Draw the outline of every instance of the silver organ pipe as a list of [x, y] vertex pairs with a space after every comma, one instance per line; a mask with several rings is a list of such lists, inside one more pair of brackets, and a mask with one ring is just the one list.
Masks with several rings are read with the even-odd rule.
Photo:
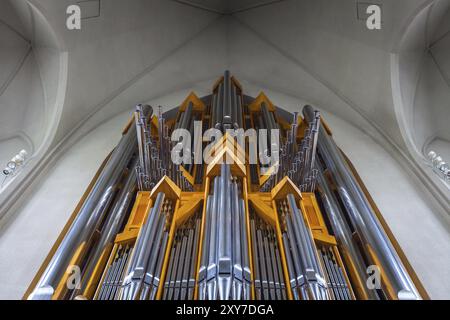
[[69, 229], [46, 268], [32, 293], [28, 298], [38, 300], [51, 298], [61, 278], [66, 271], [70, 261], [78, 248], [84, 243], [88, 246], [92, 243], [94, 231], [99, 227], [99, 225], [107, 213], [108, 209], [117, 190], [117, 186], [124, 171], [133, 156], [137, 150], [136, 135], [136, 128], [131, 126], [126, 133], [121, 139], [118, 145], [114, 150], [75, 218]]
[[[370, 247], [376, 255], [387, 280], [394, 289], [394, 298], [399, 299], [419, 299], [421, 298], [413, 282], [389, 239], [378, 220], [374, 211], [347, 164], [336, 144], [323, 128], [319, 128], [318, 150], [328, 170], [337, 186], [337, 190], [346, 211], [360, 238], [366, 246]], [[315, 113], [312, 107], [306, 106], [303, 111], [306, 120], [311, 123], [315, 118]], [[376, 266], [376, 260], [372, 263]]]
[[199, 300], [229, 300], [250, 299], [251, 285], [247, 238], [247, 234], [243, 200], [239, 194], [237, 179], [232, 177], [229, 165], [223, 164], [221, 168], [221, 175], [214, 178], [212, 195], [209, 196], [206, 213], [205, 234], [203, 245], [203, 251], [199, 273]]
[[289, 259], [292, 265], [289, 273], [293, 275], [294, 283], [293, 291], [297, 291], [294, 296], [302, 298], [306, 300], [328, 300], [329, 298], [327, 287], [323, 270], [318, 256], [316, 247], [310, 231], [305, 223], [303, 216], [297, 205], [293, 195], [289, 194], [286, 200], [280, 203], [280, 213], [286, 225], [286, 236], [283, 235], [285, 246], [286, 255], [290, 255]]
[[127, 267], [120, 294], [120, 298], [124, 300], [145, 300], [155, 298], [157, 287], [154, 280], [158, 277], [161, 271], [161, 264], [159, 261], [164, 258], [164, 254], [167, 243], [167, 237], [168, 231], [166, 227], [173, 213], [173, 205], [171, 200], [165, 200], [165, 193], [159, 193], [157, 197], [154, 205], [148, 215], [147, 219], [141, 230], [137, 239], [131, 255], [130, 261]]
[[[331, 136], [319, 112], [308, 106], [304, 107], [302, 119], [299, 113], [290, 114], [277, 107], [263, 94], [256, 98], [245, 96], [239, 82], [226, 71], [209, 96], [199, 98], [191, 93], [179, 108], [163, 113], [160, 106], [156, 115], [151, 106], [141, 104], [135, 107], [134, 119], [105, 164], [58, 243], [52, 249], [54, 253], [33, 282], [27, 295], [27, 299], [166, 300], [287, 300], [421, 299], [425, 291], [416, 286], [419, 282], [405, 268], [406, 260], [393, 245], [362, 188]], [[246, 156], [244, 164], [219, 162], [230, 154], [241, 159], [241, 150], [231, 145], [229, 139], [238, 139], [235, 133], [223, 134], [243, 127], [268, 130], [269, 138], [262, 141], [248, 139], [241, 149], [261, 156], [255, 164]], [[184, 134], [202, 133], [211, 128], [219, 129], [223, 138], [216, 138], [212, 163], [194, 163], [187, 161], [203, 154], [207, 141], [191, 139], [191, 143], [184, 145]], [[381, 269], [382, 287], [374, 288], [368, 287], [368, 268], [374, 265]], [[79, 267], [79, 283], [74, 287], [68, 287], [69, 267]], [[183, 150], [181, 163], [172, 162], [172, 148]], [[271, 159], [279, 152], [279, 159], [268, 163], [261, 158]], [[280, 137], [271, 136], [271, 130], [279, 130]], [[434, 161], [441, 166], [440, 159], [432, 154]], [[268, 169], [269, 177], [262, 175]]]

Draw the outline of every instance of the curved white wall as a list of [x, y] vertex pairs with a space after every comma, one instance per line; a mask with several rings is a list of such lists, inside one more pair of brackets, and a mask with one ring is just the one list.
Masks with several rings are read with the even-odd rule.
[[449, 213], [450, 211], [450, 186], [443, 181], [432, 170], [426, 156], [429, 151], [434, 148], [439, 154], [444, 155], [448, 154], [450, 149], [449, 137], [450, 131], [450, 84], [449, 80], [450, 42], [449, 26], [450, 14], [450, 0], [437, 0], [427, 2], [417, 8], [404, 28], [402, 34], [391, 55], [392, 92], [394, 99], [394, 108], [401, 133], [411, 158], [417, 166], [421, 181]]
[[416, 149], [420, 153], [425, 153], [429, 143], [436, 139], [450, 141], [450, 127], [449, 123], [450, 105], [450, 22], [450, 1], [439, 1], [423, 9], [413, 20], [406, 31], [399, 50], [401, 69], [401, 86], [404, 100], [403, 104], [405, 119], [412, 135], [412, 139]]
[[[422, 110], [427, 109], [431, 114], [431, 123], [429, 124], [433, 129], [429, 137], [424, 143], [423, 151], [426, 153], [430, 148], [430, 144], [436, 141], [441, 141], [435, 147], [437, 152], [444, 155], [450, 153], [450, 4], [446, 12], [433, 35], [424, 67], [424, 73], [418, 85], [416, 108]], [[445, 157], [450, 163], [450, 157]]]
[[[24, 26], [17, 22], [20, 21], [9, 1], [0, 0], [0, 37], [1, 41], [0, 62], [0, 157], [3, 161], [1, 165], [18, 153], [20, 146], [13, 147], [14, 141], [21, 141], [21, 146], [25, 145], [31, 154], [34, 150], [34, 146], [40, 142], [42, 138], [41, 134], [43, 125], [42, 119], [43, 97], [43, 90], [38, 71], [35, 58], [32, 51], [31, 44], [24, 34]], [[31, 123], [28, 114], [36, 117]]]
[[76, 143], [59, 159], [52, 162], [52, 167], [43, 172], [46, 178], [37, 183], [35, 190], [32, 194], [27, 194], [27, 202], [20, 207], [16, 209], [16, 213], [0, 230], [0, 299], [21, 299], [25, 291], [53, 245], [102, 162], [115, 146], [121, 137], [121, 130], [128, 119], [131, 113], [122, 113], [99, 126]]
[[28, 1], [24, 0], [0, 0], [0, 37], [2, 45], [0, 52], [0, 108], [1, 112], [0, 123], [0, 141], [19, 136], [29, 144], [27, 149], [30, 155], [36, 154], [44, 144], [50, 130], [55, 122], [57, 89], [60, 85], [59, 80], [60, 60], [58, 44], [51, 29], [46, 20], [39, 10]]
[[[2, 74], [2, 81], [0, 93], [0, 158], [2, 166], [22, 149], [26, 149], [29, 155], [27, 164], [19, 174], [5, 180], [0, 187], [0, 220], [4, 216], [33, 180], [40, 172], [39, 167], [54, 136], [63, 104], [66, 79], [66, 54], [60, 50], [60, 46], [51, 27], [39, 8], [34, 5], [31, 0], [0, 0], [0, 37], [3, 48], [0, 63]], [[5, 71], [9, 71], [8, 76], [3, 76]]]

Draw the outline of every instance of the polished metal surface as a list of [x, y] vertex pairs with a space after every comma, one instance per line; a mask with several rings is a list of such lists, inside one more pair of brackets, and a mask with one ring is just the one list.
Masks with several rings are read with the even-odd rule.
[[121, 139], [118, 145], [112, 153], [108, 161], [99, 176], [62, 241], [46, 268], [42, 276], [31, 295], [27, 298], [33, 300], [50, 299], [54, 292], [61, 278], [66, 271], [69, 263], [76, 251], [83, 243], [89, 246], [93, 239], [94, 231], [98, 228], [100, 223], [108, 212], [109, 207], [117, 190], [117, 186], [124, 171], [133, 156], [137, 150], [136, 135], [136, 128], [132, 126]]
[[250, 299], [251, 283], [251, 273], [249, 263], [247, 235], [244, 203], [240, 193], [238, 180], [231, 175], [230, 165], [221, 164], [221, 175], [214, 178], [213, 183], [212, 195], [208, 196], [205, 226], [205, 234], [203, 244], [201, 263], [199, 271], [199, 300], [231, 300]]
[[165, 200], [165, 193], [159, 193], [153, 206], [149, 212], [146, 220], [138, 236], [126, 271], [120, 294], [120, 300], [142, 300], [149, 299], [154, 289], [154, 284], [160, 282], [154, 281], [154, 277], [159, 274], [160, 270], [155, 270], [155, 266], [160, 266], [159, 260], [163, 258], [167, 243], [167, 236], [168, 230], [165, 229], [168, 220], [173, 212], [173, 207], [170, 200]]
[[163, 296], [165, 300], [191, 300], [194, 298], [195, 280], [195, 271], [198, 254], [198, 248], [201, 222], [200, 213], [197, 213], [177, 230], [171, 250], [171, 254], [169, 262], [169, 270], [165, 282]]
[[283, 300], [287, 299], [286, 289], [283, 272], [281, 265], [281, 256], [278, 248], [279, 248], [275, 234], [275, 230], [254, 214], [253, 215], [250, 221], [253, 249], [252, 248], [253, 256], [254, 275], [256, 299], [259, 300]]
[[[165, 300], [285, 300], [291, 297], [295, 300], [420, 299], [419, 294], [358, 181], [328, 132], [319, 112], [308, 106], [303, 109], [304, 120], [295, 112], [292, 118], [261, 95], [258, 100], [244, 95], [238, 82], [227, 70], [214, 88], [212, 94], [200, 99], [207, 108], [190, 96], [178, 111], [162, 113], [160, 106], [156, 115], [149, 105], [137, 105], [134, 114], [134, 125], [129, 126], [118, 145], [110, 156], [34, 289], [28, 299]], [[258, 164], [246, 164], [246, 171], [230, 163], [194, 164], [189, 160], [202, 153], [207, 141], [194, 139], [185, 147], [186, 134], [197, 134], [213, 128], [239, 140], [234, 130], [243, 126], [251, 129], [280, 130], [280, 137], [273, 136], [250, 142], [242, 148], [260, 156]], [[80, 271], [80, 281], [75, 288], [63, 283], [69, 275], [69, 264], [76, 264]], [[369, 266], [381, 269], [382, 286], [373, 288], [369, 282]], [[172, 161], [172, 148], [182, 151], [180, 164]], [[267, 169], [275, 170], [266, 180], [263, 176]], [[270, 161], [279, 151], [280, 157], [275, 164]], [[205, 121], [198, 127], [197, 120]], [[224, 156], [215, 150], [215, 156]]]
[[[192, 190], [192, 186], [184, 176], [180, 168], [181, 164], [175, 164], [171, 159], [171, 146], [181, 145], [183, 142], [176, 142], [172, 145], [170, 132], [160, 108], [158, 116], [158, 140], [151, 136], [151, 112], [149, 117], [147, 110], [153, 110], [150, 106], [144, 105], [138, 105], [134, 114], [137, 133], [137, 138], [139, 149], [139, 164], [136, 168], [138, 179], [138, 187], [140, 191], [148, 191], [152, 189], [161, 178], [167, 175], [184, 190], [188, 191]], [[180, 121], [175, 124], [175, 129], [180, 129], [189, 130], [193, 119], [192, 114], [193, 106], [190, 102], [186, 111], [181, 114]], [[188, 146], [189, 153], [191, 153], [191, 146]]]
[[290, 255], [289, 259], [291, 262], [289, 273], [292, 275], [291, 280], [296, 277], [296, 283], [292, 290], [299, 290], [295, 295], [306, 300], [329, 300], [329, 295], [323, 269], [318, 257], [316, 245], [313, 238], [310, 230], [307, 226], [303, 217], [303, 214], [298, 207], [295, 199], [293, 195], [289, 194], [286, 200], [281, 202], [279, 206], [279, 210], [286, 226], [286, 234], [285, 241], [287, 246], [285, 247], [286, 255]]
[[324, 209], [323, 214], [327, 217], [337, 241], [340, 249], [345, 259], [349, 259], [356, 272], [355, 276], [358, 277], [358, 282], [364, 284], [358, 286], [365, 296], [373, 300], [379, 299], [377, 292], [374, 290], [369, 290], [365, 284], [365, 280], [367, 277], [367, 267], [364, 261], [363, 256], [359, 248], [345, 219], [344, 213], [339, 205], [335, 195], [331, 190], [325, 178], [322, 166], [319, 164], [318, 185], [318, 200], [321, 202]]
[[[318, 143], [318, 150], [324, 161], [327, 170], [331, 175], [337, 187], [337, 191], [342, 202], [345, 207], [346, 212], [360, 238], [364, 245], [371, 250], [376, 257], [376, 261], [371, 260], [374, 265], [379, 264], [384, 271], [383, 281], [385, 290], [388, 290], [386, 284], [394, 289], [393, 298], [398, 299], [419, 299], [421, 298], [411, 278], [405, 268], [383, 228], [377, 218], [376, 214], [338, 148], [331, 136], [330, 137], [322, 126], [319, 130]], [[306, 120], [309, 122], [313, 121], [315, 117], [315, 112], [312, 107], [306, 106], [303, 111]]]
[[[122, 226], [131, 209], [136, 193], [137, 188], [136, 185], [136, 174], [135, 170], [130, 169], [124, 185], [123, 186], [118, 196], [110, 215], [109, 215], [101, 232], [101, 236], [97, 243], [93, 247], [91, 252], [87, 258], [88, 264], [82, 269], [81, 278], [81, 282], [79, 288], [72, 293], [73, 298], [83, 293], [87, 286], [96, 266], [108, 247], [112, 247], [115, 237]], [[135, 168], [135, 162], [132, 163], [131, 168]]]
[[[285, 142], [280, 148], [275, 144], [271, 143], [270, 152], [280, 149], [279, 158], [276, 174], [271, 175], [262, 187], [262, 191], [266, 192], [270, 190], [287, 175], [299, 188], [303, 192], [314, 192], [316, 188], [316, 183], [318, 171], [316, 164], [316, 155], [318, 134], [320, 126], [320, 113], [315, 111], [313, 120], [309, 124], [304, 133], [304, 137], [299, 144], [297, 144], [298, 122], [298, 114], [294, 113], [293, 121], [291, 124], [291, 128], [287, 133], [287, 137]], [[264, 103], [261, 108], [264, 121], [269, 130], [279, 128], [274, 125], [275, 120], [271, 120], [273, 117], [272, 113], [269, 113]], [[264, 152], [269, 152], [268, 146]]]

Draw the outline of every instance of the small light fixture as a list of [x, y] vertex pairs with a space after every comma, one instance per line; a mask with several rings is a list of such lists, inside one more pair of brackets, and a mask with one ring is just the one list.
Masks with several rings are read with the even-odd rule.
[[10, 176], [15, 174], [19, 167], [23, 166], [25, 162], [28, 155], [27, 151], [23, 149], [16, 155], [7, 163], [5, 168], [2, 170], [2, 174], [6, 177]]
[[443, 159], [443, 158], [434, 151], [430, 151], [427, 155], [428, 159], [429, 160], [434, 172], [439, 176], [445, 181], [450, 181], [450, 166]]

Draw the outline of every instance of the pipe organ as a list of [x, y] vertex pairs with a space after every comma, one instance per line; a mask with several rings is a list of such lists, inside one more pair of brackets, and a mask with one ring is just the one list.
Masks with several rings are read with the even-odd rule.
[[[59, 299], [119, 300], [298, 300], [423, 299], [426, 294], [351, 164], [333, 140], [332, 130], [318, 111], [309, 106], [303, 108], [302, 113], [291, 114], [274, 105], [263, 92], [256, 98], [245, 95], [241, 83], [227, 71], [214, 85], [211, 95], [199, 98], [192, 92], [178, 108], [165, 112], [146, 105], [138, 105], [117, 146], [102, 165], [60, 237], [31, 284], [24, 298], [40, 300]], [[381, 281], [371, 281], [378, 276]]]

